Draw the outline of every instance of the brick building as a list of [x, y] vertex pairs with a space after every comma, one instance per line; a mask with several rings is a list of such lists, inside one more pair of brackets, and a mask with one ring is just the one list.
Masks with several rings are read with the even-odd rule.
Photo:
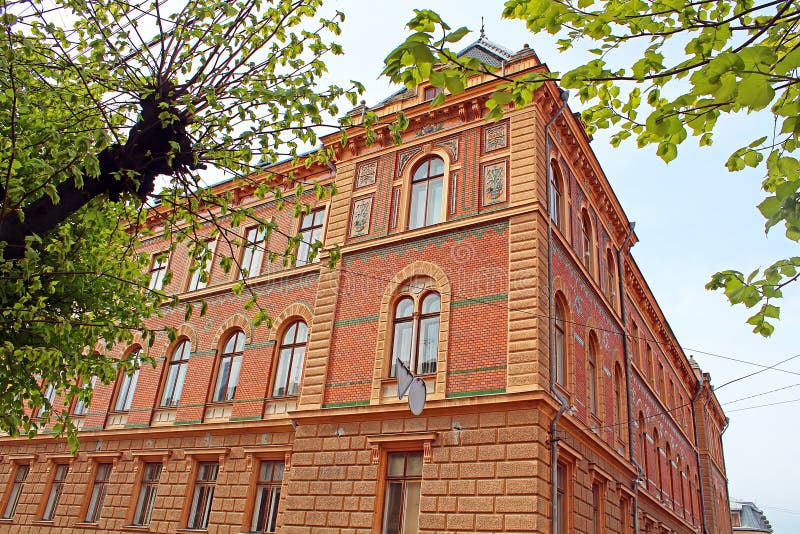
[[[432, 111], [433, 87], [401, 91], [371, 109], [383, 117], [403, 110], [411, 122], [400, 146], [381, 129], [374, 144], [366, 144], [362, 128], [352, 127], [346, 148], [333, 136], [324, 142], [335, 149], [335, 165], [296, 170], [305, 181], [335, 182], [339, 193], [323, 204], [308, 196], [314, 210], [298, 221], [271, 202], [257, 200], [251, 187], [226, 183], [217, 187], [262, 217], [273, 218], [283, 233], [342, 246], [342, 260], [331, 270], [321, 261], [308, 261], [308, 246], [301, 243], [296, 267], [269, 264], [264, 249], [283, 250], [280, 232], [265, 238], [246, 224], [226, 231], [248, 241], [241, 248], [220, 237], [213, 245], [219, 255], [235, 255], [241, 268], [225, 274], [218, 257], [207, 265], [208, 283], [191, 274], [186, 250], [179, 248], [165, 261], [158, 258], [167, 246], [156, 236], [143, 243], [153, 257], [151, 283], [160, 288], [167, 267], [175, 274], [167, 290], [179, 295], [180, 305], [166, 309], [156, 324], [178, 328], [178, 340], [118, 348], [118, 355], [148, 349], [158, 362], [107, 386], [97, 384], [91, 406], [68, 406], [80, 421], [82, 450], [73, 458], [63, 442], [48, 436], [0, 440], [0, 531], [255, 532], [521, 532], [648, 533], [731, 532], [721, 434], [727, 422], [708, 379], [682, 351], [629, 251], [637, 238], [592, 151], [580, 121], [571, 114], [554, 83], [539, 88], [532, 106], [507, 110], [502, 122], [485, 123], [482, 106], [498, 82], [486, 75]], [[482, 37], [464, 52], [496, 65], [512, 77], [546, 67], [528, 47], [512, 54]], [[428, 404], [418, 417], [397, 396], [394, 359], [400, 358], [426, 383]], [[231, 288], [243, 276], [267, 304], [274, 320], [272, 328], [252, 326], [252, 314]], [[204, 297], [209, 313], [184, 323], [185, 305]]]

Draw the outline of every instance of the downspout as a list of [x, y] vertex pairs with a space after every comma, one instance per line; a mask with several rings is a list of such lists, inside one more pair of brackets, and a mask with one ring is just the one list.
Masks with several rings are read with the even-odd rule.
[[637, 470], [637, 478], [632, 481], [631, 488], [634, 494], [632, 505], [632, 521], [634, 534], [638, 534], [639, 530], [638, 523], [638, 489], [639, 481], [643, 475], [643, 471], [635, 457], [632, 402], [631, 395], [631, 363], [628, 339], [626, 330], [627, 318], [625, 299], [625, 287], [622, 255], [626, 252], [626, 248], [633, 235], [635, 227], [635, 222], [631, 222], [628, 234], [617, 252], [617, 271], [619, 282], [620, 311], [623, 328], [623, 334], [622, 338], [625, 369], [626, 399], [627, 406], [629, 458]]
[[561, 106], [545, 126], [545, 139], [546, 191], [548, 210], [547, 214], [548, 230], [548, 296], [549, 353], [550, 361], [549, 385], [551, 392], [561, 405], [550, 426], [551, 466], [551, 531], [556, 534], [557, 500], [557, 477], [558, 439], [556, 434], [558, 422], [568, 408], [568, 403], [555, 386], [555, 376], [556, 370], [554, 354], [553, 301], [553, 281], [552, 260], [553, 238], [552, 231], [551, 181], [550, 151], [551, 143], [549, 133], [549, 128], [562, 113], [566, 107], [568, 98], [568, 92], [564, 90], [559, 90], [562, 101]]
[[698, 473], [698, 490], [700, 495], [699, 504], [699, 511], [701, 519], [703, 531], [708, 534], [706, 523], [704, 500], [704, 495], [702, 481], [702, 470], [699, 449], [699, 440], [697, 426], [697, 415], [695, 407], [695, 404], [703, 390], [703, 380], [699, 378], [697, 390], [692, 400], [691, 404], [695, 445], [695, 454]]

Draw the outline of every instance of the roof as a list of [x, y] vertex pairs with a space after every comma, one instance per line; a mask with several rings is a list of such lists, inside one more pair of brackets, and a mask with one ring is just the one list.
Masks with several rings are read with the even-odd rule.
[[458, 57], [469, 57], [477, 59], [486, 64], [494, 68], [499, 68], [513, 57], [514, 53], [502, 46], [486, 38], [482, 30], [479, 39], [468, 46], [458, 53]]
[[740, 519], [740, 526], [733, 526], [733, 532], [742, 531], [756, 531], [768, 533], [772, 533], [772, 527], [765, 515], [758, 507], [755, 503], [747, 501], [742, 501], [730, 500], [730, 508], [732, 513], [739, 513]]

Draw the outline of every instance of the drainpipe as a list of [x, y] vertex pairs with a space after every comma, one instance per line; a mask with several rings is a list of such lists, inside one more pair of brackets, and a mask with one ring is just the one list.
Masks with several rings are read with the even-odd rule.
[[617, 271], [619, 284], [620, 311], [623, 328], [623, 337], [622, 335], [625, 372], [628, 436], [629, 459], [637, 469], [637, 477], [632, 482], [631, 488], [634, 493], [632, 508], [632, 515], [633, 529], [635, 534], [639, 532], [638, 521], [638, 484], [643, 474], [643, 470], [635, 458], [632, 403], [631, 394], [631, 362], [628, 338], [626, 334], [627, 316], [625, 301], [625, 289], [623, 263], [622, 255], [626, 252], [626, 248], [634, 234], [635, 222], [631, 222], [628, 234], [617, 252]]
[[561, 405], [550, 426], [551, 466], [551, 531], [556, 534], [557, 500], [557, 475], [558, 439], [556, 434], [558, 422], [568, 408], [568, 402], [557, 390], [555, 386], [555, 376], [556, 370], [554, 354], [553, 303], [553, 289], [552, 250], [553, 246], [551, 206], [551, 182], [550, 149], [551, 143], [549, 133], [549, 128], [562, 113], [567, 106], [568, 92], [564, 90], [559, 90], [562, 101], [561, 106], [545, 126], [545, 136], [546, 140], [545, 149], [546, 181], [548, 236], [548, 290], [549, 344], [550, 369], [549, 384], [551, 392]]
[[697, 389], [691, 403], [693, 426], [695, 441], [695, 454], [698, 473], [698, 490], [700, 495], [699, 510], [702, 524], [703, 532], [708, 533], [706, 525], [704, 495], [702, 481], [702, 470], [699, 449], [699, 443], [697, 425], [697, 415], [695, 407], [696, 402], [703, 390], [703, 378], [698, 378]]

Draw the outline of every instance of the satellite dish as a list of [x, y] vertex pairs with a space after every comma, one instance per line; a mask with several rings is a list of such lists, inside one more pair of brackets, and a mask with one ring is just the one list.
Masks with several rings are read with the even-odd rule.
[[415, 415], [420, 415], [424, 409], [426, 398], [427, 389], [424, 380], [419, 377], [414, 377], [408, 389], [408, 401], [411, 413]]
[[402, 400], [409, 388], [414, 378], [413, 374], [409, 370], [403, 362], [398, 358], [395, 365], [395, 376], [397, 377], [398, 385], [398, 398]]

